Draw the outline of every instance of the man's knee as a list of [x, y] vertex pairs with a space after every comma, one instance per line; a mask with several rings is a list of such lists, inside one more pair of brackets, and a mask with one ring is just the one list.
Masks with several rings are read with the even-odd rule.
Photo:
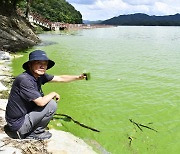
[[55, 100], [54, 102], [53, 98], [47, 105], [48, 105], [49, 109], [51, 112], [55, 112], [57, 109], [57, 104]]

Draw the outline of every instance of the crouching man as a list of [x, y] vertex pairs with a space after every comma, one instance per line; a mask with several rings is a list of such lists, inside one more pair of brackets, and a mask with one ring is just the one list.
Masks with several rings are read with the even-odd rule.
[[45, 130], [46, 127], [52, 118], [55, 113], [57, 106], [56, 101], [59, 101], [60, 97], [59, 93], [54, 92], [44, 95], [41, 88], [41, 85], [50, 82], [68, 82], [85, 79], [85, 75], [74, 76], [70, 75], [66, 75], [56, 76], [46, 74], [46, 70], [52, 68], [55, 64], [55, 62], [49, 59], [44, 51], [39, 50], [35, 50], [29, 54], [29, 60], [22, 65], [22, 66], [25, 71], [21, 75], [17, 76], [13, 83], [11, 91], [9, 96], [8, 103], [6, 109], [6, 114], [5, 116], [7, 124], [4, 128], [5, 132], [12, 138], [27, 139], [33, 139], [40, 140], [49, 139], [52, 135], [50, 132]]

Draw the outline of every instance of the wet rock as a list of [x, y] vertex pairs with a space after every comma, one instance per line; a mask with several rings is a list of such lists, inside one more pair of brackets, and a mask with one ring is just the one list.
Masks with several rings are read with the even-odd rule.
[[93, 147], [91, 147], [85, 143], [82, 139], [78, 138], [71, 134], [67, 132], [56, 130], [51, 129], [50, 131], [53, 135], [51, 139], [48, 141], [47, 146], [48, 151], [54, 154], [64, 153], [67, 154], [96, 154], [95, 150], [94, 152], [92, 148]]
[[10, 60], [10, 54], [8, 52], [0, 51], [0, 60]]
[[1, 33], [0, 42], [0, 50], [15, 52], [21, 50], [26, 49], [35, 45], [41, 41], [39, 39], [33, 30], [33, 28], [27, 20], [17, 15], [12, 16], [8, 16], [0, 15], [0, 35]]
[[5, 91], [7, 91], [9, 89], [6, 87], [0, 82], [0, 92]]

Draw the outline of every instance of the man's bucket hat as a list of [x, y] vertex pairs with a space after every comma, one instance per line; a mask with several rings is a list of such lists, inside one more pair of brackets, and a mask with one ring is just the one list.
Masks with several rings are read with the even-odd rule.
[[36, 51], [32, 51], [29, 55], [29, 61], [26, 62], [22, 65], [23, 69], [28, 70], [29, 66], [28, 68], [28, 63], [32, 61], [38, 60], [43, 61], [48, 61], [48, 64], [47, 69], [48, 69], [52, 68], [55, 64], [55, 62], [49, 59], [44, 51], [40, 50], [34, 50]]

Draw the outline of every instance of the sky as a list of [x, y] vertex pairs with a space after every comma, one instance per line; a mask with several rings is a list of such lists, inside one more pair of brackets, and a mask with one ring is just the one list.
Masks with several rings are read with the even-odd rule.
[[104, 20], [109, 19], [116, 16], [129, 14], [140, 13], [144, 13], [150, 15], [161, 15], [159, 16], [166, 15], [173, 15], [177, 13], [180, 13], [180, 0], [65, 0], [75, 7], [75, 9], [81, 12], [83, 20], [89, 20], [93, 21], [98, 20]]

